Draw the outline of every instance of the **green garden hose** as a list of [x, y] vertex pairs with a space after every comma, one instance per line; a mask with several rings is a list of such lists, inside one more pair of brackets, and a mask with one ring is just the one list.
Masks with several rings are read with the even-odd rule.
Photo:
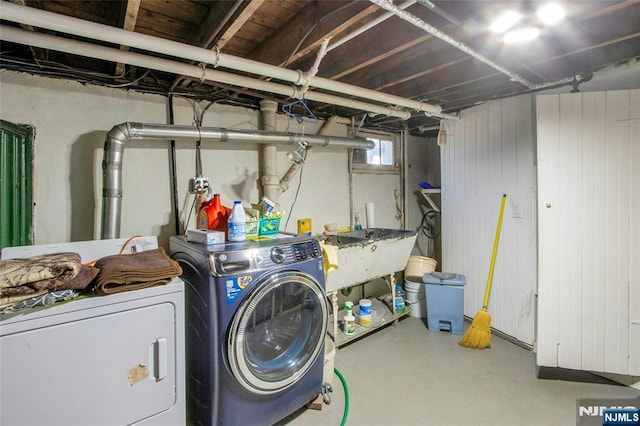
[[344, 389], [345, 399], [345, 405], [342, 419], [341, 424], [341, 426], [345, 426], [348, 415], [349, 409], [349, 394], [348, 387], [346, 381], [344, 377], [337, 368], [334, 367], [334, 371], [340, 380], [342, 384]]

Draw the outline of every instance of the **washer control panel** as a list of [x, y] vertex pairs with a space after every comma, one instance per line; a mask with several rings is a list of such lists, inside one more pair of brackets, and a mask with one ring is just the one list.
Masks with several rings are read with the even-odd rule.
[[283, 247], [278, 246], [274, 247], [270, 250], [270, 257], [273, 262], [277, 264], [280, 264], [284, 262], [286, 258], [285, 251]]
[[321, 251], [317, 240], [309, 240], [311, 241], [306, 241], [292, 244], [293, 252], [296, 260], [304, 260], [321, 256]]
[[209, 253], [209, 260], [213, 274], [219, 276], [247, 273], [277, 265], [285, 265], [321, 257], [322, 253], [319, 243], [317, 239], [306, 239], [293, 242], [288, 242], [281, 244], [273, 244], [269, 246], [249, 246], [239, 250], [235, 250], [215, 252]]

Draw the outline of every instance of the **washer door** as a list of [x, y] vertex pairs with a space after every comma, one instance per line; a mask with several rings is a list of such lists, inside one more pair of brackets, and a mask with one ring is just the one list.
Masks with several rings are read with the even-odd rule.
[[310, 369], [323, 347], [327, 325], [327, 305], [323, 289], [313, 277], [301, 272], [290, 271], [273, 274], [263, 283], [257, 286], [255, 291], [242, 303], [232, 322], [228, 340], [228, 359], [234, 376], [244, 388], [254, 393], [263, 394], [276, 393], [293, 385]]

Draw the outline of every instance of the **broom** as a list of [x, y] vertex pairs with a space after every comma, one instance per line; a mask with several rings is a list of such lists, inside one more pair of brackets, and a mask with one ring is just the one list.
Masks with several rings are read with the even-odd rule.
[[472, 322], [459, 342], [461, 346], [478, 349], [483, 349], [491, 346], [491, 317], [487, 310], [489, 299], [493, 275], [498, 246], [506, 198], [506, 194], [503, 194], [496, 233], [494, 242], [490, 268], [484, 298], [482, 309], [477, 312]]

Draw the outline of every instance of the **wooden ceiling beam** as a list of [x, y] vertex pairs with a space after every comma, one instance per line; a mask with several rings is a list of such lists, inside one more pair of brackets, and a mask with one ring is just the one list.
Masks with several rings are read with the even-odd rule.
[[361, 70], [370, 67], [394, 56], [402, 52], [404, 52], [427, 41], [434, 37], [428, 34], [425, 34], [406, 43], [381, 53], [349, 68], [328, 77], [332, 79], [337, 80]]
[[247, 21], [251, 18], [258, 8], [262, 5], [265, 0], [251, 0], [249, 3], [242, 11], [239, 15], [231, 24], [220, 37], [215, 45], [215, 49], [222, 50], [227, 43], [231, 40]]
[[[128, 31], [134, 31], [136, 24], [141, 0], [127, 0], [126, 5], [124, 16], [124, 20], [122, 28]], [[115, 70], [115, 77], [119, 76], [123, 74], [125, 69], [125, 64], [121, 63], [117, 63]], [[120, 50], [126, 51], [129, 50], [129, 46], [120, 46]]]
[[[212, 43], [216, 38], [222, 29], [227, 26], [228, 23], [242, 3], [242, 0], [237, 0], [230, 6], [230, 2], [212, 2], [211, 6], [207, 14], [201, 23], [192, 41], [192, 44], [198, 46], [205, 48], [210, 48]], [[222, 20], [219, 16], [223, 16]]]
[[[425, 50], [432, 51], [434, 42], [440, 46], [433, 36], [414, 26], [406, 25], [398, 32], [398, 18], [391, 18], [366, 32], [365, 34], [351, 40], [347, 43], [330, 52], [323, 61], [321, 70], [324, 77], [354, 84], [374, 76], [372, 75], [365, 77], [367, 70], [372, 70], [375, 65], [375, 74], [378, 78], [387, 71], [401, 63], [412, 62], [415, 57], [422, 54]], [[448, 30], [457, 29], [450, 24], [443, 27]], [[350, 52], [359, 52], [358, 56], [350, 53]], [[363, 56], [367, 56], [366, 60], [362, 60]], [[371, 40], [377, 40], [372, 45]]]
[[[47, 52], [41, 48], [30, 46], [31, 51], [35, 60], [46, 60], [47, 56]], [[25, 0], [8, 0], [11, 2], [23, 6], [29, 6]], [[35, 31], [34, 26], [30, 25], [21, 24], [20, 26], [25, 30], [33, 32]]]
[[[324, 40], [343, 32], [356, 23], [369, 17], [380, 10], [376, 6], [361, 2], [350, 4], [342, 10], [336, 12], [336, 4], [343, 6], [342, 2], [326, 1], [311, 2], [292, 18], [284, 24], [279, 31], [247, 55], [248, 59], [279, 66], [285, 66], [297, 61], [318, 49]], [[298, 44], [302, 41], [303, 48], [299, 48]], [[310, 28], [314, 29], [309, 33]]]

